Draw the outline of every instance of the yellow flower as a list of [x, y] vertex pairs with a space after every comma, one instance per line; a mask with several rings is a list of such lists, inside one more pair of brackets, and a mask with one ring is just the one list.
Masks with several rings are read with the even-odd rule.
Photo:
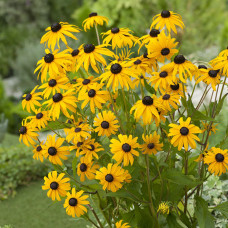
[[39, 69], [38, 77], [38, 79], [41, 74], [41, 82], [45, 81], [47, 77], [47, 75], [48, 73], [51, 77], [60, 74], [65, 74], [68, 66], [67, 64], [71, 64], [72, 63], [70, 59], [71, 59], [71, 55], [67, 53], [68, 51], [69, 50], [65, 50], [63, 51], [58, 53], [59, 50], [55, 50], [52, 54], [48, 49], [45, 49], [45, 51], [46, 55], [40, 60], [37, 63], [38, 66], [37, 67], [34, 72], [35, 74]]
[[[169, 84], [166, 90], [165, 91], [161, 90], [162, 93], [166, 93], [164, 92], [167, 91], [169, 93], [173, 93], [181, 96], [184, 97], [183, 87], [182, 83], [176, 82], [177, 83], [173, 83]], [[187, 91], [186, 86], [184, 86], [184, 90], [185, 92]]]
[[83, 49], [81, 50], [79, 54], [79, 58], [77, 62], [76, 71], [82, 66], [86, 71], [87, 73], [89, 69], [89, 66], [91, 66], [95, 72], [99, 74], [99, 70], [97, 67], [100, 62], [103, 66], [105, 66], [107, 65], [106, 61], [102, 55], [108, 56], [110, 57], [114, 56], [114, 53], [105, 47], [108, 45], [100, 45], [96, 46], [92, 44], [85, 44], [87, 45], [83, 45]]
[[76, 150], [76, 156], [78, 157], [80, 156], [80, 152], [82, 151], [86, 151], [92, 149], [91, 145], [90, 147], [91, 143], [92, 143], [90, 138], [84, 139], [84, 138], [75, 142], [75, 145], [71, 146], [70, 147], [70, 151], [75, 150]]
[[151, 123], [154, 117], [153, 116], [158, 119], [159, 123], [160, 121], [160, 117], [157, 108], [161, 108], [161, 105], [159, 101], [155, 95], [152, 95], [152, 97], [150, 96], [146, 96], [141, 100], [137, 101], [131, 109], [130, 112], [131, 114], [135, 109], [134, 117], [137, 121], [142, 117], [144, 125], [149, 124]]
[[46, 142], [43, 148], [43, 154], [46, 159], [48, 157], [51, 163], [60, 165], [64, 165], [63, 164], [61, 160], [61, 159], [65, 160], [69, 159], [65, 156], [67, 155], [71, 154], [70, 153], [67, 146], [62, 146], [62, 145], [65, 140], [64, 138], [57, 138], [59, 139], [55, 140], [56, 135], [48, 135], [47, 141]]
[[102, 109], [102, 104], [106, 103], [109, 98], [109, 92], [107, 91], [99, 90], [102, 88], [102, 84], [98, 85], [94, 85], [90, 87], [92, 88], [87, 92], [88, 91], [79, 94], [78, 98], [79, 100], [83, 100], [81, 107], [83, 110], [87, 104], [90, 103], [90, 109], [92, 113], [95, 113], [95, 107], [99, 108], [97, 109]]
[[62, 40], [66, 46], [67, 44], [67, 42], [65, 36], [71, 37], [72, 39], [77, 40], [77, 38], [71, 33], [74, 32], [78, 33], [80, 30], [77, 26], [68, 24], [67, 22], [62, 22], [58, 23], [54, 23], [49, 27], [46, 29], [47, 33], [42, 36], [40, 43], [47, 43], [48, 47], [52, 49], [52, 51], [55, 49], [56, 43], [58, 47], [60, 50], [59, 41], [60, 40]]
[[170, 60], [172, 56], [178, 52], [178, 50], [174, 48], [177, 46], [178, 42], [175, 42], [175, 38], [171, 38], [171, 36], [169, 33], [166, 37], [164, 30], [158, 35], [157, 39], [154, 39], [146, 46], [148, 51], [148, 57], [151, 58], [155, 58], [159, 61], [163, 63], [164, 63], [165, 59], [165, 58], [169, 60]]
[[68, 51], [71, 55], [71, 64], [69, 64], [70, 68], [70, 71], [74, 72], [76, 71], [76, 67], [79, 59], [80, 59], [80, 53], [81, 53], [83, 48], [82, 45], [78, 48], [74, 49], [70, 47], [68, 47], [67, 51], [68, 49]]
[[163, 67], [164, 70], [168, 71], [172, 71], [172, 74], [174, 82], [178, 81], [177, 80], [177, 73], [179, 78], [183, 83], [186, 83], [187, 78], [190, 77], [190, 80], [192, 80], [192, 75], [197, 71], [197, 67], [189, 61], [185, 59], [186, 58], [182, 55], [176, 55], [174, 59], [174, 62], [172, 62], [164, 66]]
[[77, 78], [75, 85], [74, 83], [74, 88], [75, 86], [77, 93], [78, 91], [80, 95], [79, 96], [81, 96], [81, 94], [86, 93], [86, 91], [90, 91], [88, 90], [92, 89], [92, 86], [97, 86], [97, 82], [95, 81], [96, 79], [92, 76], [87, 77], [89, 78]]
[[66, 84], [69, 83], [69, 79], [64, 74], [62, 75], [53, 76], [49, 77], [48, 82], [45, 83], [40, 86], [39, 89], [44, 89], [44, 92], [43, 90], [42, 94], [44, 97], [45, 98], [49, 98], [51, 94], [53, 95], [61, 92], [61, 88], [63, 90], [68, 90], [69, 88], [70, 87]]
[[226, 52], [221, 52], [218, 57], [217, 57], [214, 59], [210, 61], [210, 63], [213, 67], [214, 70], [218, 70], [219, 71], [220, 69], [222, 73], [226, 76], [228, 76], [228, 62], [227, 57], [228, 59], [227, 53], [227, 49]]
[[85, 156], [85, 159], [89, 161], [93, 161], [92, 160], [94, 156], [97, 160], [99, 158], [97, 154], [99, 152], [104, 150], [101, 145], [97, 142], [95, 142], [95, 139], [90, 139], [89, 142], [89, 146], [90, 146], [89, 148], [87, 147], [83, 150], [79, 152], [79, 154]]
[[57, 171], [53, 171], [48, 173], [48, 177], [45, 176], [44, 179], [44, 184], [42, 187], [43, 190], [50, 190], [47, 192], [47, 196], [50, 198], [52, 198], [53, 202], [56, 198], [59, 201], [61, 201], [60, 195], [61, 196], [63, 197], [67, 195], [67, 191], [71, 190], [70, 183], [67, 183], [71, 180], [68, 178], [62, 178], [66, 175], [63, 173], [57, 175]]
[[33, 159], [37, 160], [41, 160], [39, 161], [43, 162], [43, 150], [42, 152], [43, 148], [42, 148], [44, 145], [43, 141], [41, 142], [40, 143], [36, 145], [32, 145], [34, 149], [33, 152]]
[[103, 37], [106, 36], [103, 41], [104, 44], [110, 44], [108, 43], [112, 42], [112, 49], [113, 49], [117, 48], [115, 47], [122, 48], [128, 45], [130, 49], [133, 46], [134, 42], [138, 41], [136, 40], [138, 39], [131, 34], [132, 31], [127, 28], [120, 28], [116, 27], [104, 33], [102, 33]]
[[143, 87], [145, 86], [144, 79], [147, 81], [150, 79], [149, 77], [141, 75], [142, 76], [137, 76], [137, 78], [136, 78], [132, 81], [133, 87], [134, 90], [136, 86], [137, 88], [141, 83]]
[[36, 106], [40, 107], [41, 105], [39, 101], [43, 99], [40, 97], [42, 93], [40, 92], [35, 93], [36, 90], [38, 86], [36, 86], [30, 93], [26, 94], [23, 95], [22, 106], [24, 110], [26, 108], [27, 111], [31, 113], [31, 109], [34, 112], [36, 110], [35, 106]]
[[171, 144], [175, 147], [179, 146], [178, 147], [179, 152], [184, 145], [185, 150], [186, 150], [187, 152], [189, 144], [194, 150], [196, 148], [196, 144], [194, 140], [200, 141], [200, 139], [194, 134], [202, 133], [202, 131], [196, 126], [192, 124], [190, 124], [191, 120], [191, 119], [189, 116], [186, 121], [183, 121], [183, 117], [182, 117], [179, 119], [180, 125], [174, 124], [172, 123], [168, 125], [172, 128], [170, 128], [168, 136], [173, 138], [171, 140]]
[[85, 180], [85, 176], [90, 180], [95, 179], [95, 174], [97, 170], [99, 167], [99, 165], [95, 164], [89, 160], [85, 159], [85, 157], [82, 157], [80, 160], [80, 162], [77, 167], [77, 175], [80, 176], [80, 181], [84, 182]]
[[121, 135], [121, 134], [117, 136], [119, 140], [113, 139], [111, 139], [111, 145], [110, 143], [111, 153], [113, 153], [114, 154], [112, 158], [118, 162], [118, 164], [122, 162], [123, 160], [123, 165], [126, 166], [130, 165], [129, 164], [133, 165], [134, 159], [133, 155], [138, 156], [139, 156], [139, 152], [134, 149], [139, 148], [139, 144], [137, 142], [138, 137], [133, 138], [132, 135], [126, 136], [128, 135]]
[[210, 173], [214, 173], [215, 175], [219, 175], [219, 177], [222, 173], [226, 173], [226, 172], [228, 168], [228, 151], [227, 149], [223, 150], [219, 148], [212, 147], [210, 151], [205, 155], [204, 159], [204, 163], [209, 165], [208, 170]]
[[158, 135], [155, 131], [154, 133], [149, 135], [144, 135], [143, 133], [142, 137], [145, 143], [144, 144], [140, 146], [143, 153], [143, 154], [147, 154], [151, 155], [152, 154], [156, 154], [157, 152], [162, 150], [163, 145], [164, 144], [159, 142], [160, 136], [161, 135]]
[[145, 35], [138, 39], [140, 40], [137, 40], [142, 43], [140, 45], [138, 51], [139, 54], [140, 50], [142, 47], [143, 46], [146, 44], [150, 43], [152, 41], [157, 38], [157, 37], [160, 33], [160, 31], [156, 29], [151, 29], [148, 35]]
[[161, 70], [158, 72], [154, 72], [153, 71], [152, 76], [149, 81], [153, 86], [154, 84], [154, 88], [157, 92], [158, 86], [162, 91], [162, 89], [166, 90], [169, 84], [173, 84], [172, 72], [170, 70], [170, 72], [163, 70], [163, 68], [161, 68]]
[[175, 109], [178, 109], [178, 105], [176, 104], [180, 104], [180, 95], [172, 93], [165, 93], [164, 95], [163, 93], [161, 97], [159, 97], [160, 104], [161, 103], [166, 110], [171, 111], [171, 107]]
[[167, 202], [163, 202], [159, 204], [159, 207], [157, 211], [159, 214], [159, 212], [163, 214], [169, 214], [169, 206]]
[[104, 83], [102, 82], [107, 81], [107, 88], [111, 86], [112, 86], [113, 91], [114, 93], [120, 84], [121, 88], [127, 88], [125, 89], [129, 90], [129, 85], [132, 89], [132, 82], [130, 77], [138, 77], [136, 76], [140, 74], [140, 72], [134, 71], [130, 68], [133, 64], [131, 61], [129, 62], [124, 61], [124, 62], [113, 61], [107, 68], [107, 71], [100, 76], [99, 79], [101, 79], [101, 83]]
[[201, 76], [199, 76], [198, 80], [197, 78], [196, 84], [200, 82], [201, 81], [203, 81], [208, 85], [212, 84], [211, 85], [211, 86], [215, 92], [216, 90], [216, 84], [217, 86], [220, 82], [220, 75], [219, 70], [216, 70], [212, 68], [207, 68], [209, 69], [201, 69]]
[[94, 120], [94, 126], [97, 127], [93, 130], [96, 132], [98, 132], [98, 136], [103, 136], [105, 135], [109, 137], [110, 135], [114, 134], [118, 131], [119, 125], [118, 126], [118, 121], [115, 116], [111, 111], [103, 111], [102, 113], [98, 113], [98, 117], [95, 117]]
[[35, 145], [37, 140], [38, 140], [38, 134], [34, 131], [36, 130], [31, 124], [26, 122], [26, 120], [23, 120], [22, 123], [22, 125], [19, 131], [20, 135], [19, 140], [20, 142], [23, 141], [23, 143], [29, 147], [31, 145], [29, 144], [34, 145]]
[[116, 222], [115, 226], [116, 224], [116, 228], [130, 228], [129, 224], [127, 223], [123, 223], [122, 225], [123, 220], [119, 220], [121, 221]]
[[84, 195], [83, 196], [81, 195], [85, 192], [83, 190], [76, 192], [76, 189], [74, 188], [72, 188], [72, 193], [67, 192], [67, 197], [64, 204], [64, 208], [66, 208], [66, 213], [70, 216], [75, 217], [75, 214], [78, 218], [79, 217], [84, 214], [87, 210], [85, 206], [83, 205], [87, 205], [90, 204], [89, 201], [85, 200], [90, 196]]
[[137, 57], [130, 60], [133, 62], [133, 66], [132, 64], [131, 68], [135, 73], [136, 71], [138, 75], [139, 73], [141, 76], [141, 74], [145, 76], [146, 71], [148, 73], [152, 73], [152, 71], [150, 65], [148, 61], [145, 61], [145, 57], [144, 59], [143, 56], [139, 56], [141, 57]]
[[48, 115], [48, 112], [46, 111], [41, 111], [41, 108], [37, 110], [35, 110], [35, 114], [37, 115], [29, 117], [27, 118], [30, 119], [31, 119], [30, 124], [35, 128], [37, 127], [39, 130], [46, 127], [48, 123], [48, 122], [50, 119]]
[[180, 15], [175, 13], [172, 11], [163, 10], [160, 14], [157, 14], [154, 18], [153, 16], [153, 21], [150, 28], [151, 30], [154, 25], [156, 29], [160, 29], [161, 30], [165, 27], [167, 28], [170, 33], [171, 29], [174, 33], [177, 33], [176, 26], [180, 27], [182, 29], [184, 28], [184, 24]]
[[203, 153], [200, 154], [196, 160], [193, 160], [197, 162], [203, 161], [205, 156], [207, 155], [208, 151], [209, 151], [212, 149], [208, 150], [208, 148], [209, 144], [208, 143], [206, 147], [203, 152]]
[[110, 191], [115, 192], [121, 188], [122, 188], [122, 183], [124, 182], [125, 176], [124, 174], [125, 170], [116, 164], [113, 164], [109, 163], [107, 167], [101, 167], [96, 173], [96, 179], [100, 180], [100, 184], [103, 185], [103, 190], [107, 190], [106, 189]]
[[204, 123], [202, 120], [201, 122], [204, 128], [202, 131], [202, 134], [204, 132], [209, 130], [209, 136], [210, 136], [212, 132], [215, 133], [217, 133], [215, 132], [219, 129], [216, 129], [216, 126], [218, 126], [218, 124], [214, 124], [214, 123], [211, 125], [210, 130], [209, 129], [209, 123]]
[[67, 132], [66, 140], [69, 142], [71, 141], [75, 144], [78, 142], [76, 141], [80, 141], [88, 137], [90, 137], [90, 135], [89, 131], [91, 131], [91, 127], [86, 123], [79, 123], [81, 122], [78, 123]]
[[71, 112], [75, 113], [76, 111], [77, 103], [76, 105], [77, 100], [74, 90], [68, 90], [68, 91], [61, 93], [56, 93], [52, 98], [47, 101], [46, 101], [42, 104], [45, 105], [47, 104], [47, 107], [50, 108], [49, 112], [49, 116], [51, 116], [53, 120], [58, 119], [60, 115], [60, 112], [61, 110], [66, 117], [70, 117], [70, 115], [68, 111], [68, 108]]
[[95, 25], [97, 25], [95, 26], [99, 25], [103, 26], [104, 22], [107, 24], [108, 24], [108, 18], [103, 16], [97, 16], [99, 15], [95, 12], [93, 12], [89, 14], [89, 18], [85, 19], [82, 24], [84, 28], [84, 29], [86, 32], [88, 28], [88, 30]]

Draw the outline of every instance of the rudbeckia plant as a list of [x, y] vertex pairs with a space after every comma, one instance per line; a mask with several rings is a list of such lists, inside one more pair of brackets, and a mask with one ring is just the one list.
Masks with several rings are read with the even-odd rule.
[[[31, 156], [42, 163], [45, 159], [52, 164], [53, 170], [44, 177], [43, 189], [51, 201], [60, 201], [68, 216], [84, 218], [92, 227], [103, 228], [107, 227], [111, 228], [196, 227], [216, 227], [212, 211], [218, 210], [227, 216], [227, 203], [208, 208], [207, 200], [202, 198], [203, 185], [211, 175], [225, 176], [228, 169], [228, 151], [226, 147], [227, 132], [215, 146], [210, 140], [219, 128], [218, 117], [226, 99], [228, 68], [228, 50], [224, 50], [208, 63], [195, 62], [181, 53], [180, 45], [175, 38], [179, 30], [184, 30], [185, 26], [181, 16], [173, 11], [164, 10], [152, 19], [150, 28], [146, 28], [150, 33], [136, 38], [134, 28], [113, 27], [107, 29], [107, 32], [99, 33], [100, 26], [108, 26], [108, 18], [92, 11], [83, 22], [81, 27], [63, 22], [57, 22], [49, 26], [41, 39], [46, 53], [42, 59], [38, 60], [35, 72], [38, 78], [38, 85], [27, 94], [23, 95], [22, 107], [30, 114], [23, 121], [19, 132], [20, 136], [19, 140], [27, 146], [31, 146]], [[85, 33], [91, 29], [97, 39], [97, 43], [85, 44], [77, 38], [78, 33]], [[40, 138], [40, 132], [46, 132], [46, 139]], [[73, 47], [69, 46], [68, 39], [73, 39]], [[201, 89], [201, 95], [195, 93], [197, 87]]]

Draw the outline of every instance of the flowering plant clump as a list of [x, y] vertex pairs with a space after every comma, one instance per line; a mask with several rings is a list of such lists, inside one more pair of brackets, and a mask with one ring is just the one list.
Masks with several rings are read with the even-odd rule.
[[[119, 228], [138, 227], [196, 227], [197, 223], [201, 227], [215, 227], [211, 211], [218, 210], [227, 215], [227, 203], [215, 206], [209, 211], [207, 203], [201, 196], [204, 183], [210, 175], [224, 175], [228, 168], [228, 151], [224, 146], [227, 135], [216, 145], [210, 145], [210, 139], [217, 131], [215, 123], [227, 94], [223, 95], [228, 73], [228, 49], [223, 51], [214, 59], [204, 65], [195, 65], [181, 54], [178, 42], [174, 37], [178, 30], [185, 28], [181, 16], [171, 11], [164, 10], [153, 18], [149, 34], [140, 38], [136, 37], [130, 29], [114, 27], [100, 35], [98, 31], [98, 25], [108, 24], [108, 19], [93, 12], [83, 23], [84, 30], [94, 29], [97, 40], [96, 44], [75, 44], [69, 48], [67, 38], [77, 39], [75, 35], [82, 31], [77, 26], [62, 22], [52, 24], [40, 40], [46, 47], [44, 57], [38, 61], [36, 71], [42, 84], [37, 86], [30, 93], [23, 95], [22, 107], [32, 115], [23, 120], [20, 130], [20, 140], [27, 146], [33, 146], [33, 158], [42, 161], [47, 158], [53, 165], [53, 171], [44, 177], [44, 184], [42, 188], [53, 201], [62, 201], [68, 215], [74, 217], [83, 217], [94, 227], [115, 227]], [[197, 105], [191, 102], [197, 86], [205, 86]], [[188, 199], [194, 195], [195, 205], [194, 211], [189, 210]], [[42, 141], [39, 138], [39, 131], [48, 131], [47, 139]], [[213, 91], [208, 105], [205, 100], [209, 91]], [[145, 52], [140, 54], [144, 47]]]

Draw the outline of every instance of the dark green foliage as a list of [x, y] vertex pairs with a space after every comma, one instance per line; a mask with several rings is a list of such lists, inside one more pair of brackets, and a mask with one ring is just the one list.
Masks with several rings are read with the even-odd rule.
[[16, 144], [12, 146], [12, 136], [8, 135], [6, 139], [4, 139], [8, 141], [3, 142], [4, 144], [0, 144], [0, 171], [1, 169], [0, 176], [0, 199], [5, 199], [10, 195], [14, 196], [16, 193], [16, 189], [18, 186], [26, 184], [33, 180], [35, 180], [42, 177], [46, 174], [48, 170], [47, 166], [43, 164], [39, 161], [33, 159], [32, 148], [25, 147], [24, 145]]

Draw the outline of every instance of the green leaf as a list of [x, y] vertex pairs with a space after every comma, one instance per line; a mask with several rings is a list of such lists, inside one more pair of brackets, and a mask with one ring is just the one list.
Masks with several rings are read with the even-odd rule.
[[187, 186], [192, 187], [196, 186], [202, 183], [202, 181], [199, 181], [196, 179], [191, 175], [184, 175], [182, 172], [175, 169], [172, 169], [163, 175], [163, 177], [171, 182], [175, 183], [179, 185]]
[[170, 213], [167, 217], [167, 221], [169, 228], [187, 228], [187, 226], [178, 219], [175, 215]]
[[195, 215], [197, 219], [199, 227], [202, 228], [214, 228], [214, 221], [213, 217], [209, 211], [208, 210], [208, 205], [206, 201], [203, 198], [199, 197], [196, 196], [195, 199], [196, 204], [195, 211]]
[[224, 202], [224, 203], [218, 205], [213, 209], [220, 211], [227, 219], [228, 217], [228, 202]]
[[45, 131], [56, 130], [62, 129], [64, 128], [68, 128], [72, 127], [72, 125], [67, 123], [63, 123], [56, 121], [53, 121], [49, 122], [47, 126], [45, 128], [41, 129], [41, 132]]
[[155, 89], [149, 85], [145, 79], [144, 80], [144, 84], [146, 89], [149, 93], [154, 94], [156, 93]]
[[228, 93], [226, 93], [219, 102], [216, 109], [216, 114], [217, 116], [220, 112], [223, 106], [224, 101], [226, 97], [228, 94]]
[[77, 174], [75, 173], [77, 172], [76, 169], [77, 171], [76, 167], [78, 159], [79, 158], [75, 156], [72, 162], [72, 168], [74, 177], [76, 177]]

